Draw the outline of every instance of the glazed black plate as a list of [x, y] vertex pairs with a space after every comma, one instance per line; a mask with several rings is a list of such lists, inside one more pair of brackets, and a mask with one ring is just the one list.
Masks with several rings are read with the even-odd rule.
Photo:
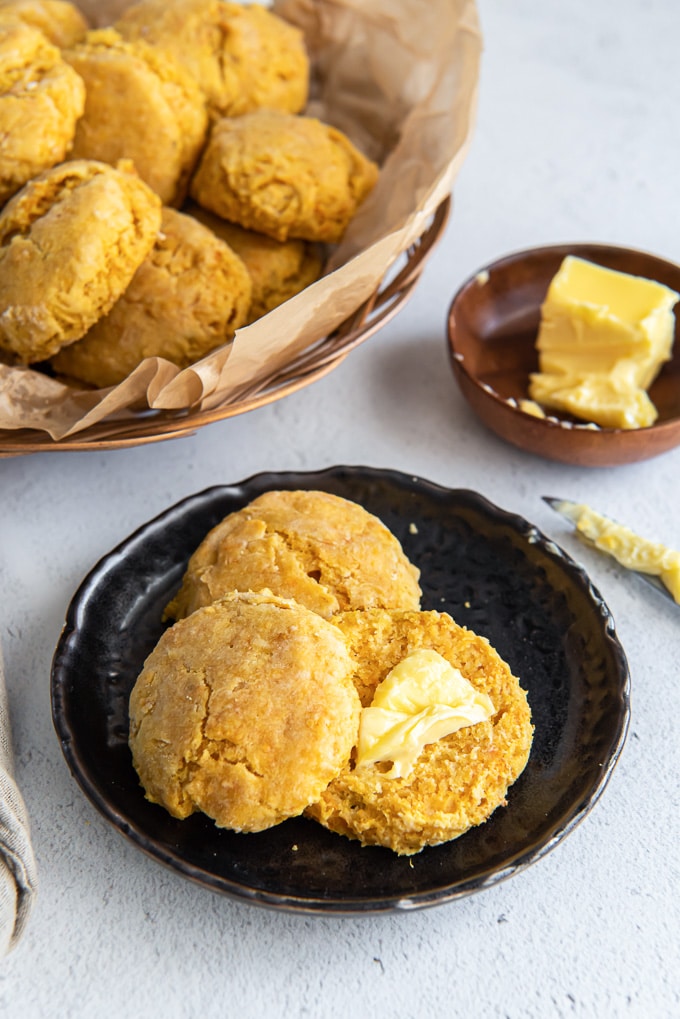
[[[238, 485], [213, 487], [179, 503], [137, 531], [91, 570], [72, 601], [52, 666], [52, 716], [69, 768], [89, 799], [114, 826], [152, 857], [209, 888], [255, 904], [303, 912], [354, 913], [410, 909], [449, 901], [499, 882], [544, 856], [581, 821], [601, 794], [623, 745], [629, 718], [629, 674], [608, 608], [581, 568], [526, 520], [501, 510], [472, 491], [447, 489], [398, 472], [341, 466], [318, 473], [260, 474]], [[293, 819], [260, 834], [239, 834], [219, 829], [200, 813], [181, 822], [145, 800], [132, 765], [127, 740], [129, 694], [144, 660], [163, 632], [162, 609], [178, 587], [189, 556], [212, 526], [268, 489], [321, 489], [354, 500], [379, 517], [397, 535], [410, 559], [420, 568], [424, 608], [449, 611], [457, 621], [489, 639], [527, 689], [536, 731], [528, 766], [509, 792], [508, 802], [485, 823], [452, 842], [404, 858], [380, 847], [365, 848], [304, 818]]]

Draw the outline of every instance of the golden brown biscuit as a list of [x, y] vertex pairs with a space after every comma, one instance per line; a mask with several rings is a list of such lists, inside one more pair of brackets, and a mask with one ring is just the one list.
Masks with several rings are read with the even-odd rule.
[[0, 24], [4, 24], [8, 18], [14, 17], [28, 25], [39, 30], [56, 46], [61, 49], [77, 44], [85, 35], [88, 28], [87, 21], [78, 7], [66, 0], [0, 0]]
[[377, 180], [378, 167], [359, 152], [342, 132], [315, 119], [266, 110], [260, 110], [237, 118], [224, 118], [215, 124], [190, 189], [193, 198], [200, 204], [223, 218], [282, 241], [295, 237], [312, 241], [335, 242], [340, 240], [348, 224]]
[[72, 152], [73, 157], [99, 160], [115, 165], [120, 158], [131, 158], [140, 176], [160, 197], [163, 203], [169, 205], [179, 204], [184, 198], [189, 178], [204, 142], [207, 128], [207, 116], [203, 95], [192, 77], [172, 57], [140, 41], [127, 43], [113, 28], [88, 32], [84, 42], [63, 54], [85, 83], [87, 96], [83, 115], [77, 125]]
[[301, 31], [258, 4], [243, 5], [216, 0], [144, 0], [125, 11], [115, 27], [128, 39], [141, 38], [174, 55], [194, 77], [203, 90], [212, 116], [234, 116], [259, 107], [265, 107], [298, 113], [308, 100], [309, 64]]
[[60, 51], [37, 29], [12, 19], [3, 22], [0, 18], [0, 206], [4, 203], [28, 181], [42, 171], [62, 161], [72, 145], [77, 120], [84, 110], [85, 88], [81, 78], [62, 58]]
[[351, 663], [338, 629], [295, 603], [258, 595], [238, 594], [199, 611], [168, 629], [146, 661], [130, 697], [130, 743], [134, 764], [149, 800], [163, 805], [174, 817], [185, 818], [197, 809], [212, 817], [218, 826], [246, 832], [260, 831], [298, 814], [315, 799], [347, 761], [357, 735], [360, 706], [350, 675]]
[[0, 213], [0, 346], [16, 363], [33, 363], [50, 357], [63, 346], [80, 338], [117, 300], [154, 244], [162, 216], [159, 198], [132, 172], [93, 161], [69, 161], [44, 172], [25, 186]]
[[244, 229], [221, 218], [192, 202], [184, 211], [195, 217], [232, 248], [244, 262], [252, 280], [252, 299], [247, 323], [253, 322], [301, 291], [319, 278], [323, 265], [322, 255], [318, 246], [296, 239], [280, 242], [264, 235]]
[[413, 650], [430, 647], [461, 672], [476, 689], [489, 695], [496, 712], [488, 721], [472, 725], [424, 747], [411, 773], [402, 778], [385, 778], [388, 762], [356, 768], [351, 762], [306, 813], [330, 829], [366, 844], [379, 844], [406, 856], [461, 835], [468, 829], [485, 821], [499, 805], [503, 805], [508, 787], [519, 777], [528, 760], [533, 734], [527, 697], [509, 668], [485, 639], [458, 625], [446, 614], [434, 612], [391, 612], [378, 610], [340, 614], [333, 619], [344, 635], [355, 664], [354, 678], [363, 707], [370, 705], [375, 689], [389, 671]]
[[180, 589], [165, 611], [168, 617], [181, 618], [235, 590], [271, 591], [277, 596], [291, 598], [327, 619], [343, 609], [382, 606], [416, 609], [420, 603], [419, 572], [407, 559], [397, 539], [379, 519], [351, 501], [321, 491], [269, 491], [227, 517], [209, 532], [189, 561]]
[[155, 245], [136, 273], [131, 283], [107, 315], [96, 323], [82, 339], [61, 350], [52, 360], [53, 367], [60, 373], [99, 387], [112, 386], [123, 380], [146, 357], [161, 356], [181, 367], [186, 367], [216, 347], [232, 339], [236, 329], [244, 324], [250, 304], [251, 284], [247, 270], [236, 254], [205, 227], [191, 218], [166, 207]]

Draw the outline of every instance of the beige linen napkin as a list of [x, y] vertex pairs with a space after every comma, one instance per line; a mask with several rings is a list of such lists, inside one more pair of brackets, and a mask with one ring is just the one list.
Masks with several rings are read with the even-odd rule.
[[23, 799], [14, 780], [11, 738], [2, 651], [0, 646], [0, 957], [8, 954], [19, 942], [31, 911], [37, 888], [37, 878], [36, 865], [31, 842], [27, 813]]

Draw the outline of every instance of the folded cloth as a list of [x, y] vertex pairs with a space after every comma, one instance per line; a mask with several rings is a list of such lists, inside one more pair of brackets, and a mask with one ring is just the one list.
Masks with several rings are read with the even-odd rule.
[[0, 650], [0, 957], [8, 954], [19, 942], [30, 914], [37, 889], [37, 870], [31, 842], [27, 812], [23, 799], [14, 780], [9, 715], [1, 647]]

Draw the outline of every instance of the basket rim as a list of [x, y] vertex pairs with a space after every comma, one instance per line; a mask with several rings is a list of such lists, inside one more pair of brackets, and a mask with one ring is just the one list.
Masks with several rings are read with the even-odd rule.
[[52, 439], [47, 432], [34, 429], [0, 429], [0, 458], [43, 452], [119, 449], [194, 435], [201, 427], [254, 410], [292, 394], [324, 377], [341, 364], [350, 353], [385, 326], [404, 306], [412, 295], [420, 279], [426, 263], [444, 232], [450, 213], [452, 195], [447, 195], [435, 211], [426, 229], [404, 253], [406, 261], [397, 274], [388, 282], [383, 281], [366, 301], [336, 329], [272, 374], [241, 390], [227, 401], [211, 409], [194, 411], [143, 411], [136, 417], [121, 419], [108, 418], [61, 440]]

